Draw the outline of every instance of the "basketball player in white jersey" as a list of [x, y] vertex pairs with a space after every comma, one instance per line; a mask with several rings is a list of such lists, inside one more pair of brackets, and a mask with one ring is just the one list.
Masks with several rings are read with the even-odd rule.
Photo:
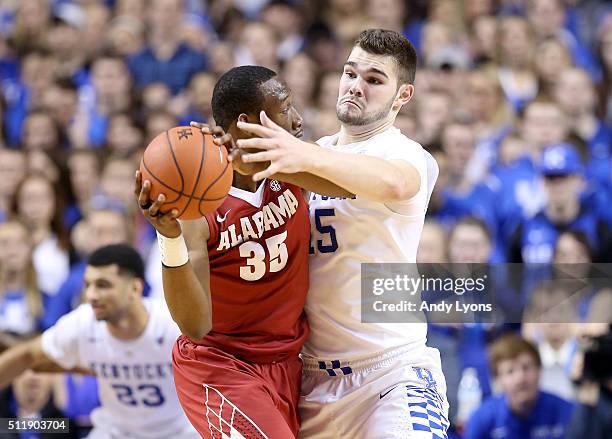
[[101, 406], [92, 412], [91, 419], [94, 427], [88, 437], [94, 439], [127, 438], [141, 439], [158, 438], [199, 438], [198, 434], [189, 423], [178, 402], [173, 380], [171, 361], [172, 348], [180, 332], [163, 302], [142, 298], [144, 266], [139, 254], [130, 246], [123, 244], [104, 246], [90, 255], [85, 273], [84, 297], [87, 302], [62, 317], [39, 337], [11, 348], [0, 355], [0, 388], [6, 386], [27, 368], [44, 371], [68, 370], [93, 373], [97, 376]]
[[[334, 135], [320, 139], [317, 145], [300, 141], [274, 124], [262, 113], [262, 126], [239, 123], [239, 128], [250, 132], [261, 138], [237, 141], [238, 146], [246, 151], [240, 158], [246, 163], [270, 161], [269, 168], [254, 175], [255, 180], [276, 174], [306, 173], [327, 179], [354, 194], [354, 198], [333, 198], [311, 193], [310, 208], [312, 234], [310, 266], [310, 291], [305, 305], [312, 333], [303, 350], [304, 370], [300, 408], [302, 424], [299, 437], [320, 439], [327, 438], [373, 439], [390, 438], [445, 438], [448, 427], [446, 389], [438, 351], [426, 346], [426, 323], [361, 323], [361, 263], [414, 263], [428, 203], [438, 172], [436, 161], [416, 142], [409, 139], [393, 126], [397, 113], [413, 97], [416, 53], [410, 42], [398, 33], [377, 29], [362, 32], [348, 58], [340, 82], [337, 110], [342, 129]], [[254, 154], [250, 148], [263, 150]]]

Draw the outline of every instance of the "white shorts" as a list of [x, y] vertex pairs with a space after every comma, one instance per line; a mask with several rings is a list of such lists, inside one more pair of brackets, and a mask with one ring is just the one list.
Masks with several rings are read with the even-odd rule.
[[446, 384], [441, 370], [438, 350], [427, 347], [425, 353], [431, 360], [415, 364], [414, 349], [399, 348], [384, 352], [374, 357], [357, 361], [321, 360], [303, 355], [304, 364], [301, 395], [299, 408], [302, 423], [299, 435], [301, 439], [446, 439], [448, 426], [448, 403], [446, 397]]

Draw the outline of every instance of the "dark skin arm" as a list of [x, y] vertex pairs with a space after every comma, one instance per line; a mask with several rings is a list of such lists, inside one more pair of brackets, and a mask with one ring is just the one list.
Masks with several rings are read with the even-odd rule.
[[[229, 150], [228, 160], [231, 162], [235, 171], [243, 175], [253, 175], [267, 168], [270, 162], [264, 163], [244, 163], [241, 159], [244, 151], [236, 147], [235, 141], [232, 135], [224, 132], [223, 128], [216, 126], [212, 127], [206, 124], [197, 122], [191, 122], [191, 125], [199, 129], [205, 134], [211, 134], [215, 136], [214, 143], [218, 145], [225, 145]], [[271, 176], [270, 178], [278, 180], [298, 186], [308, 191], [327, 196], [350, 198], [354, 195], [338, 185], [315, 175], [304, 172], [290, 174], [278, 173]]]
[[162, 277], [164, 296], [172, 317], [184, 335], [196, 340], [201, 338], [212, 329], [212, 310], [210, 288], [209, 262], [206, 243], [210, 233], [207, 221], [203, 218], [196, 220], [178, 222], [176, 217], [178, 213], [175, 209], [163, 214], [160, 210], [166, 200], [164, 194], [160, 194], [152, 203], [149, 196], [152, 183], [148, 180], [142, 181], [142, 176], [138, 170], [135, 177], [135, 192], [141, 212], [149, 222], [160, 234], [170, 238], [175, 238], [183, 234], [189, 253], [189, 261], [184, 265], [177, 267], [162, 267]]

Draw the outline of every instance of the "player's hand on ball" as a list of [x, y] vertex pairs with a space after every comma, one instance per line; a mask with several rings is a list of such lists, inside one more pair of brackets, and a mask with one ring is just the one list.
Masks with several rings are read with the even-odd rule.
[[178, 237], [182, 232], [180, 224], [176, 218], [179, 210], [175, 209], [162, 214], [161, 209], [166, 199], [165, 194], [161, 194], [153, 202], [150, 197], [151, 182], [148, 180], [142, 181], [142, 175], [140, 171], [136, 171], [135, 180], [135, 193], [139, 207], [142, 213], [152, 226], [161, 234], [170, 238]]
[[[241, 158], [244, 163], [271, 163], [263, 171], [259, 171], [253, 176], [253, 180], [258, 181], [278, 173], [288, 173], [308, 172], [319, 147], [300, 140], [275, 123], [262, 111], [260, 115], [261, 125], [248, 123], [239, 121], [237, 125], [240, 129], [250, 133], [258, 137], [247, 139], [240, 139], [236, 142], [239, 149], [245, 151]], [[248, 150], [259, 150], [259, 152], [252, 152]]]
[[243, 175], [253, 175], [263, 170], [267, 167], [268, 163], [245, 163], [242, 159], [242, 157], [246, 152], [237, 147], [236, 143], [233, 137], [230, 133], [225, 133], [222, 127], [218, 126], [213, 126], [203, 123], [191, 121], [190, 125], [201, 130], [203, 134], [212, 134], [214, 138], [213, 142], [218, 146], [224, 145], [228, 151], [228, 161], [232, 163], [233, 169], [237, 172]]

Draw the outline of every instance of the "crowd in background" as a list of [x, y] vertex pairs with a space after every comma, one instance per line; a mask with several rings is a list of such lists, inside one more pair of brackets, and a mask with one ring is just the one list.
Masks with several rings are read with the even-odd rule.
[[[212, 122], [210, 100], [217, 77], [235, 65], [256, 64], [275, 69], [293, 91], [293, 103], [304, 118], [304, 138], [315, 140], [340, 128], [335, 109], [342, 65], [358, 32], [371, 26], [401, 31], [416, 47], [419, 58], [414, 99], [400, 111], [395, 125], [434, 155], [441, 170], [430, 204], [418, 258], [420, 262], [469, 262], [581, 263], [612, 262], [612, 6], [604, 1], [577, 0], [0, 0], [0, 350], [49, 327], [79, 303], [86, 256], [99, 246], [124, 240], [133, 244], [148, 261], [146, 294], [161, 297], [161, 276], [154, 232], [138, 211], [133, 192], [134, 175], [143, 149], [153, 137], [171, 127], [195, 121]], [[431, 326], [429, 342], [441, 350], [451, 405], [451, 419], [460, 432], [468, 417], [466, 390], [475, 373], [480, 400], [497, 392], [487, 357], [487, 346], [504, 331], [519, 331], [536, 345], [541, 359], [541, 387], [571, 401], [577, 392], [571, 381], [575, 352], [583, 334], [598, 333], [610, 317], [610, 291], [581, 293], [578, 306], [567, 309], [561, 324], [540, 325], [526, 324], [537, 305], [527, 301], [524, 326], [493, 329], [484, 324]], [[56, 405], [86, 430], [88, 412], [96, 403], [95, 380], [70, 374], [56, 379], [28, 373], [4, 397], [0, 413], [14, 413], [22, 406]]]

